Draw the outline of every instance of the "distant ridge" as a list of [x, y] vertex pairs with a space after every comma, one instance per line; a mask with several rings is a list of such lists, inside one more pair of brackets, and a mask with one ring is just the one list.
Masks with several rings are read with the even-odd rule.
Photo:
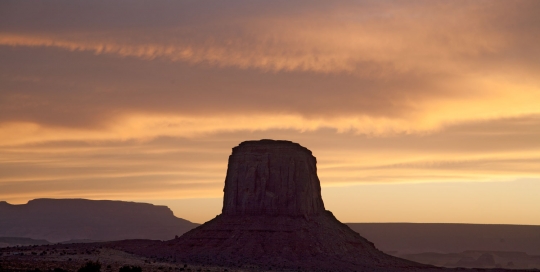
[[380, 249], [393, 255], [402, 256], [406, 254], [413, 254], [429, 252], [440, 253], [456, 253], [473, 250], [482, 251], [491, 251], [522, 252], [532, 255], [540, 255], [540, 226], [528, 225], [464, 224], [450, 223], [346, 223], [349, 227], [371, 241]]
[[46, 240], [40, 239], [34, 239], [22, 237], [0, 237], [0, 248], [2, 247], [15, 246], [38, 245], [46, 245], [50, 244], [50, 242]]
[[120, 201], [75, 199], [36, 199], [21, 205], [13, 205], [4, 201], [0, 202], [0, 237], [25, 237], [35, 239], [43, 239], [54, 243], [72, 240], [85, 240], [104, 241], [128, 239], [144, 239], [169, 240], [199, 225], [175, 216], [167, 206], [157, 206], [152, 204]]

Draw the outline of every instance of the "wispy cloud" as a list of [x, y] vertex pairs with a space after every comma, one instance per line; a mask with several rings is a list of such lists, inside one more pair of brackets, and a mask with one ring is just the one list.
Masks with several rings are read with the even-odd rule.
[[[525, 45], [520, 43], [531, 39], [521, 33], [536, 29], [523, 19], [522, 9], [508, 14], [508, 3], [469, 2], [457, 1], [453, 3], [425, 2], [421, 5], [390, 2], [383, 4], [368, 1], [355, 3], [349, 2], [331, 7], [314, 6], [300, 9], [301, 13], [292, 15], [286, 12], [287, 8], [299, 9], [294, 6], [280, 6], [275, 12], [252, 16], [241, 12], [213, 17], [210, 21], [189, 20], [172, 23], [167, 27], [157, 26], [128, 28], [108, 27], [88, 27], [84, 25], [75, 30], [63, 27], [36, 32], [29, 31], [15, 32], [8, 30], [0, 35], [0, 45], [21, 46], [55, 47], [72, 51], [88, 51], [98, 54], [110, 54], [126, 57], [136, 57], [149, 60], [160, 58], [172, 61], [183, 61], [191, 63], [205, 63], [222, 67], [230, 66], [245, 69], [254, 68], [269, 71], [310, 71], [328, 73], [348, 72], [371, 76], [391, 76], [395, 73], [412, 70], [418, 73], [434, 74], [470, 70], [476, 63], [493, 58]], [[531, 3], [525, 1], [511, 7], [515, 9], [531, 8]], [[512, 25], [517, 23], [525, 28], [517, 33]], [[497, 15], [506, 15], [509, 21], [501, 23]], [[201, 20], [208, 18], [201, 16]]]

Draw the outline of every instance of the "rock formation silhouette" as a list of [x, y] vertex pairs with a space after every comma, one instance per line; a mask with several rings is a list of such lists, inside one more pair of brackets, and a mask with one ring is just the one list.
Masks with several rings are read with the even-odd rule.
[[172, 211], [166, 206], [159, 206], [143, 203], [103, 200], [69, 199], [34, 199], [25, 204], [15, 205], [0, 201], [0, 237], [23, 237], [37, 239], [44, 239], [50, 242], [77, 242], [96, 240], [100, 241], [130, 239], [154, 239], [169, 240], [199, 225], [183, 219], [175, 217]]
[[430, 266], [422, 265], [387, 255], [376, 249], [373, 244], [337, 220], [330, 211], [325, 210], [321, 194], [320, 182], [317, 176], [316, 159], [308, 149], [290, 141], [259, 140], [243, 142], [235, 148], [230, 156], [224, 190], [224, 202], [222, 214], [176, 239], [146, 251], [156, 256], [163, 256], [186, 262], [219, 265], [234, 267], [257, 267], [263, 269], [279, 270], [286, 269], [316, 271], [388, 271], [410, 269], [430, 270]]
[[320, 183], [316, 171], [316, 159], [309, 150], [295, 143], [284, 141], [263, 140], [259, 141], [242, 142], [238, 147], [233, 148], [233, 152], [229, 159], [229, 163], [225, 182], [223, 215], [263, 215], [304, 216], [315, 215], [325, 211], [322, 199]]

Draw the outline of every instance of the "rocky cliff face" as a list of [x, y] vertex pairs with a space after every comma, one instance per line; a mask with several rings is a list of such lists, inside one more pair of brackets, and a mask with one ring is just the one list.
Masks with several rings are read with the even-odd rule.
[[227, 175], [225, 181], [223, 215], [278, 215], [305, 216], [317, 214], [325, 210], [321, 195], [320, 183], [316, 171], [316, 160], [309, 150], [297, 144], [287, 141], [262, 140], [244, 142], [234, 148], [229, 160]]

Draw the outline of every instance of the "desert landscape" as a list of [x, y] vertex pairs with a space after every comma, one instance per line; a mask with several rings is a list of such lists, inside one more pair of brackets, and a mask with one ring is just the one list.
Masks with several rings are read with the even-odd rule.
[[[67, 200], [40, 199], [18, 206], [2, 202], [0, 234], [48, 238], [57, 241], [64, 239], [63, 243], [52, 244], [46, 240], [26, 238], [3, 238], [4, 246], [0, 252], [2, 269], [7, 271], [46, 270], [62, 269], [69, 271], [77, 270], [90, 261], [100, 261], [107, 271], [115, 271], [127, 265], [139, 267], [145, 271], [191, 270], [202, 271], [435, 271], [444, 267], [453, 268], [532, 269], [540, 267], [540, 256], [531, 256], [525, 252], [495, 251], [502, 248], [520, 249], [535, 253], [538, 227], [516, 226], [489, 226], [381, 224], [344, 224], [338, 221], [330, 211], [325, 210], [316, 165], [316, 159], [307, 148], [289, 141], [261, 140], [243, 142], [234, 148], [229, 160], [225, 182], [222, 214], [199, 226], [183, 219], [176, 218], [168, 208], [148, 204], [113, 201]], [[475, 251], [451, 252], [467, 247], [476, 248], [491, 247], [491, 251]], [[493, 237], [504, 237], [509, 240], [504, 246], [493, 244]], [[380, 247], [357, 233], [364, 233], [376, 240]], [[468, 240], [479, 236], [479, 231], [485, 234], [483, 240]], [[457, 241], [454, 236], [460, 237], [465, 241]], [[505, 242], [505, 238], [499, 238], [499, 243]], [[451, 251], [441, 253], [431, 251]]]
[[[417, 262], [441, 267], [488, 268], [501, 267], [511, 269], [540, 269], [538, 247], [533, 246], [539, 243], [534, 238], [540, 227], [528, 226], [504, 226], [453, 224], [450, 229], [442, 224], [413, 224], [412, 228], [399, 223], [349, 223], [348, 226], [370, 241], [374, 243], [377, 248], [390, 255]], [[95, 253], [87, 255], [86, 248], [91, 245], [84, 245], [79, 243], [97, 243], [95, 239], [73, 240], [63, 241], [59, 244], [40, 239], [5, 237], [0, 237], [0, 248], [6, 248], [2, 251], [5, 257], [15, 252], [14, 266], [24, 270], [39, 267], [40, 262], [45, 262], [42, 258], [41, 252], [46, 251], [50, 264], [45, 266], [52, 269], [55, 263], [60, 265], [67, 259], [62, 255], [62, 250], [54, 252], [53, 248], [68, 249], [77, 252], [77, 262], [71, 263], [70, 268], [80, 267], [87, 261], [97, 257]], [[120, 250], [109, 250], [102, 254], [119, 257], [116, 261], [107, 261], [118, 267], [129, 264], [144, 264], [145, 269], [155, 269], [160, 266], [165, 267], [166, 262], [149, 263], [139, 256], [128, 254]], [[507, 229], [492, 236], [486, 235], [483, 241], [478, 241], [473, 245], [468, 242], [475, 239], [478, 229], [488, 234], [493, 227], [503, 227]], [[156, 233], [148, 233], [138, 238], [148, 240]], [[27, 260], [19, 263], [19, 256], [17, 252], [24, 253]], [[422, 239], [427, 232], [431, 233], [428, 239]], [[504, 240], [514, 242], [500, 243], [501, 236]], [[530, 233], [524, 232], [522, 228], [531, 229]], [[104, 260], [108, 259], [100, 255], [97, 259]], [[452, 227], [461, 230], [452, 232]], [[28, 261], [38, 257], [37, 261]], [[174, 267], [178, 267], [178, 263], [173, 263]], [[519, 235], [526, 238], [519, 240]], [[403, 230], [397, 233], [395, 229]], [[162, 222], [154, 221], [157, 225]], [[104, 248], [100, 243], [99, 248]], [[35, 247], [46, 245], [46, 247]]]

